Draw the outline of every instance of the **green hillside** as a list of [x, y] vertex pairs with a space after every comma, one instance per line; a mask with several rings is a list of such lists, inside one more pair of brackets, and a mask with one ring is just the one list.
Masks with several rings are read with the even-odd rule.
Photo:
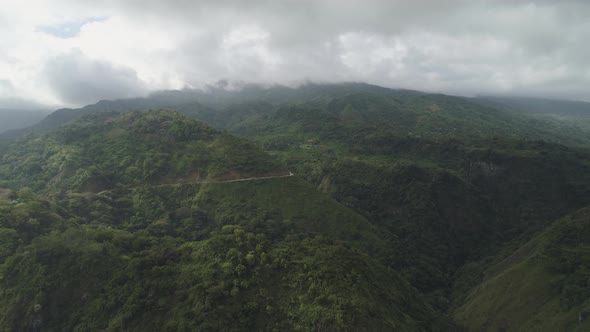
[[459, 323], [473, 330], [485, 331], [587, 331], [590, 327], [590, 300], [590, 289], [588, 282], [590, 275], [590, 210], [585, 208], [563, 218], [553, 224], [540, 234], [501, 261], [485, 270], [483, 282], [472, 290], [461, 305], [454, 311], [454, 315]]
[[65, 191], [85, 191], [96, 192], [122, 186], [131, 187], [146, 184], [189, 183], [271, 175], [286, 174], [286, 169], [250, 144], [210, 128], [205, 124], [186, 118], [173, 111], [154, 111], [146, 113], [99, 113], [93, 114], [44, 136], [34, 137], [9, 147], [2, 157], [3, 162], [0, 168], [0, 186], [15, 188], [26, 186], [55, 193]]
[[[515, 107], [507, 107], [505, 103], [493, 102], [486, 99], [473, 99], [407, 90], [391, 89], [360, 83], [320, 84], [309, 83], [294, 88], [282, 86], [261, 86], [249, 83], [234, 91], [210, 86], [203, 90], [164, 91], [154, 93], [147, 97], [109, 101], [105, 100], [79, 109], [62, 109], [53, 113], [39, 123], [29, 128], [0, 135], [0, 139], [13, 139], [29, 133], [44, 133], [76, 120], [90, 113], [140, 111], [163, 108], [176, 110], [188, 116], [205, 122], [216, 128], [225, 128], [239, 134], [251, 134], [253, 130], [274, 128], [277, 133], [293, 132], [295, 126], [315, 135], [330, 134], [336, 129], [355, 127], [357, 135], [371, 131], [394, 133], [403, 137], [427, 138], [437, 140], [453, 138], [461, 140], [488, 139], [496, 137], [524, 140], [543, 140], [567, 145], [588, 146], [590, 142], [590, 131], [569, 121], [562, 121], [556, 118], [540, 117], [534, 112], [527, 112]], [[267, 139], [277, 140], [276, 134]]]
[[[47, 331], [78, 330], [168, 330], [173, 331], [218, 330], [286, 329], [305, 330], [322, 327], [340, 329], [348, 328], [423, 330], [434, 324], [435, 313], [421, 301], [417, 292], [395, 272], [386, 268], [366, 253], [378, 244], [367, 222], [357, 215], [293, 180], [279, 180], [256, 184], [257, 200], [248, 200], [241, 184], [225, 184], [139, 190], [119, 195], [81, 196], [73, 193], [69, 198], [70, 209], [80, 211], [80, 216], [56, 216], [53, 222], [40, 215], [38, 221], [50, 224], [48, 229], [33, 238], [30, 243], [19, 239], [20, 232], [11, 227], [11, 217], [2, 225], [4, 234], [20, 245], [10, 247], [2, 268], [0, 307], [4, 313], [0, 325], [5, 330], [23, 330], [40, 323]], [[294, 212], [288, 202], [294, 192], [299, 192], [305, 206], [322, 205], [321, 211]], [[7, 203], [11, 215], [22, 199], [16, 194]], [[286, 191], [290, 197], [281, 197], [277, 191]], [[223, 195], [224, 200], [216, 200], [216, 195]], [[265, 205], [264, 198], [274, 204]]]
[[[394, 254], [381, 257], [384, 262], [402, 273], [406, 279], [423, 293], [430, 304], [442, 312], [458, 306], [453, 285], [464, 268], [487, 257], [494, 257], [510, 246], [521, 245], [556, 219], [588, 204], [590, 200], [589, 154], [583, 147], [587, 136], [580, 130], [563, 131], [553, 123], [505, 110], [483, 107], [471, 101], [455, 97], [397, 92], [402, 97], [393, 97], [390, 90], [387, 96], [364, 92], [311, 102], [280, 106], [274, 109], [268, 104], [262, 107], [249, 104], [243, 113], [227, 108], [225, 113], [228, 129], [253, 140], [286, 163], [288, 167], [342, 204], [353, 209], [368, 219], [377, 228], [392, 235], [384, 239]], [[546, 141], [566, 143], [574, 148]]]
[[552, 123], [556, 126], [562, 127], [562, 131], [569, 131], [578, 132], [582, 131], [587, 132], [590, 130], [590, 103], [579, 101], [557, 100], [534, 98], [514, 97], [510, 98], [506, 97], [480, 97], [472, 100], [483, 105], [506, 110], [512, 112], [526, 115], [531, 118], [537, 119], [545, 122]]
[[[393, 135], [404, 138], [424, 139], [439, 141], [454, 139], [469, 143], [496, 138], [528, 141], [541, 140], [573, 146], [587, 146], [590, 141], [590, 132], [562, 123], [479, 105], [464, 98], [440, 95], [417, 95], [394, 91], [386, 94], [368, 93], [357, 93], [331, 99], [329, 102], [306, 102], [293, 105], [281, 105], [265, 116], [246, 117], [240, 122], [227, 121], [229, 128], [239, 134], [246, 135], [259, 135], [258, 131], [268, 132], [265, 138], [268, 143], [273, 143], [287, 133], [300, 133], [312, 138], [331, 139], [348, 137], [351, 141], [366, 137], [377, 137], [381, 135]], [[226, 111], [229, 119], [233, 119], [231, 109]], [[205, 113], [201, 118], [205, 121], [209, 121]], [[233, 111], [243, 116], [241, 112]]]
[[[239, 182], [203, 183], [168, 182], [180, 174], [175, 167], [187, 153], [191, 159], [206, 156], [207, 164], [188, 162], [212, 179], [272, 175], [280, 164], [250, 144], [169, 111], [153, 111], [148, 113], [104, 114], [85, 118], [39, 138], [35, 137], [16, 143], [2, 157], [2, 184], [14, 189], [2, 189], [0, 229], [3, 239], [0, 276], [0, 329], [17, 331], [35, 329], [47, 331], [81, 330], [172, 331], [215, 330], [388, 330], [421, 331], [430, 329], [447, 330], [452, 325], [441, 313], [434, 310], [402, 275], [384, 263], [395, 254], [386, 242], [391, 235], [378, 229], [364, 217], [334, 201], [297, 176]], [[148, 161], [151, 153], [169, 153], [161, 159], [158, 173], [129, 173], [126, 169]], [[77, 174], [92, 167], [111, 182], [101, 187], [80, 184], [101, 183], [94, 174], [75, 182], [60, 173]]]
[[[209, 89], [160, 92], [145, 98], [101, 102], [80, 109], [58, 111], [16, 140], [5, 140], [0, 149], [0, 235], [6, 245], [0, 246], [0, 312], [0, 330], [104, 330], [111, 331], [278, 330], [393, 331], [528, 330], [583, 330], [586, 324], [584, 239], [571, 240], [576, 231], [582, 237], [585, 211], [574, 212], [590, 204], [590, 135], [581, 127], [472, 99], [352, 84], [308, 85], [299, 88], [247, 86], [240, 90]], [[175, 110], [148, 110], [165, 106]]]

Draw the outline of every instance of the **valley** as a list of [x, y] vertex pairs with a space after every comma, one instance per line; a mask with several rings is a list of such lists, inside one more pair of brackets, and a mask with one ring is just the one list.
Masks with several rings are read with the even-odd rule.
[[358, 83], [310, 84], [296, 88], [247, 86], [240, 90], [182, 91], [158, 92], [147, 98], [105, 101], [79, 109], [59, 110], [31, 128], [4, 134], [0, 149], [0, 228], [0, 311], [0, 330], [25, 330], [39, 321], [45, 330], [148, 330], [155, 325], [171, 331], [238, 330], [560, 331], [583, 331], [588, 328], [588, 268], [587, 207], [590, 203], [590, 131], [569, 122], [556, 122], [468, 98], [393, 89]]

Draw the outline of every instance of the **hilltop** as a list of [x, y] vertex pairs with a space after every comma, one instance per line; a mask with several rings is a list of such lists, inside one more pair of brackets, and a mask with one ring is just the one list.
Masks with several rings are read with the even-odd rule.
[[67, 126], [43, 136], [31, 138], [9, 147], [2, 157], [4, 162], [0, 168], [0, 173], [3, 179], [2, 186], [13, 188], [28, 186], [38, 190], [55, 192], [66, 191], [87, 191], [94, 192], [121, 187], [132, 187], [144, 184], [170, 184], [233, 179], [284, 174], [288, 173], [285, 168], [249, 143], [213, 129], [201, 122], [189, 119], [173, 111], [152, 111], [143, 113], [134, 112], [123, 114], [108, 112], [90, 114]]
[[[431, 138], [436, 140], [454, 138], [462, 140], [487, 139], [499, 137], [521, 140], [543, 140], [567, 145], [586, 146], [590, 143], [590, 131], [571, 121], [559, 121], [552, 117], [539, 117], [527, 110], [534, 107], [525, 103], [515, 104], [507, 108], [505, 103], [492, 102], [484, 98], [467, 98], [399, 89], [392, 89], [362, 83], [319, 84], [308, 83], [297, 87], [275, 86], [264, 86], [253, 84], [245, 84], [233, 90], [210, 86], [203, 90], [162, 91], [152, 93], [149, 97], [115, 100], [106, 100], [78, 109], [60, 109], [30, 128], [8, 132], [0, 136], [5, 139], [14, 139], [28, 133], [44, 133], [92, 113], [142, 111], [153, 109], [174, 109], [192, 118], [203, 121], [216, 128], [228, 129], [241, 135], [255, 128], [274, 127], [276, 131], [293, 130], [283, 121], [285, 116], [306, 116], [299, 119], [299, 126], [306, 126], [304, 121], [317, 123], [306, 129], [316, 135], [343, 128], [357, 128], [357, 135], [367, 131], [388, 132], [403, 137]], [[564, 102], [554, 101], [553, 113], [545, 107], [543, 114], [559, 114]], [[318, 121], [323, 122], [329, 121], [330, 125], [324, 128], [317, 128]]]

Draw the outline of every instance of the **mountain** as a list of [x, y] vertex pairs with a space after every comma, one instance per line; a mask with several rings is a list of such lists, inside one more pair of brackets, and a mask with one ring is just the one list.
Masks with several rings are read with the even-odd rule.
[[486, 102], [489, 104], [501, 105], [507, 108], [529, 113], [548, 114], [577, 115], [581, 115], [586, 116], [590, 115], [590, 103], [581, 101], [560, 100], [536, 98], [514, 97], [501, 97], [484, 96], [473, 99], [480, 102]]
[[[558, 228], [573, 234], [570, 228], [583, 222], [590, 202], [590, 132], [576, 124], [475, 99], [384, 88], [365, 84], [309, 84], [296, 88], [248, 85], [238, 90], [215, 89], [158, 92], [147, 98], [100, 102], [80, 109], [58, 111], [14, 140], [6, 140], [0, 148], [0, 186], [3, 199], [1, 231], [8, 244], [1, 249], [0, 310], [9, 314], [0, 320], [2, 329], [17, 330], [40, 326], [48, 330], [151, 330], [155, 327], [174, 330], [372, 330], [433, 331], [537, 329], [542, 323], [561, 331], [587, 325], [585, 302], [571, 294], [586, 293], [584, 244], [570, 248], [570, 234], [558, 246], [552, 238]], [[519, 289], [544, 299], [572, 304], [541, 308], [543, 319], [534, 316], [527, 302], [521, 302], [505, 284], [514, 278]], [[553, 268], [549, 252], [572, 263], [562, 270]], [[529, 284], [519, 276], [539, 281]], [[530, 261], [522, 252], [535, 253]], [[163, 107], [174, 110], [148, 110]]]
[[101, 112], [114, 112], [143, 111], [151, 109], [182, 109], [185, 114], [195, 117], [196, 114], [208, 114], [211, 118], [218, 109], [242, 103], [261, 102], [274, 104], [291, 103], [296, 103], [302, 100], [328, 100], [336, 95], [345, 95], [360, 89], [366, 91], [375, 89], [386, 91], [390, 89], [360, 83], [332, 84], [327, 85], [310, 83], [297, 88], [292, 88], [278, 85], [272, 86], [264, 86], [253, 84], [243, 84], [237, 89], [229, 90], [216, 86], [208, 86], [203, 90], [193, 90], [189, 89], [166, 91], [158, 91], [145, 98], [135, 98], [115, 100], [102, 100], [94, 104], [88, 105], [78, 109], [72, 109], [66, 108], [57, 110], [38, 123], [28, 128], [20, 130], [15, 130], [0, 136], [5, 139], [14, 139], [30, 133], [44, 133], [78, 119], [90, 113]]
[[477, 102], [491, 107], [500, 108], [526, 114], [531, 117], [552, 122], [559, 125], [568, 125], [563, 129], [573, 128], [577, 130], [581, 129], [587, 131], [590, 129], [590, 103], [579, 101], [558, 100], [535, 98], [513, 97], [480, 97], [473, 99]]
[[[223, 124], [229, 129], [241, 135], [251, 136], [261, 130], [267, 133], [267, 140], [274, 140], [274, 133], [286, 134], [293, 132], [305, 134], [313, 138], [327, 139], [334, 138], [338, 135], [355, 140], [365, 137], [383, 135], [439, 141], [455, 139], [472, 143], [478, 140], [487, 140], [495, 138], [532, 141], [541, 140], [573, 146], [588, 146], [589, 132], [562, 123], [558, 124], [495, 108], [482, 106], [466, 98], [438, 95], [409, 93], [402, 91], [389, 90], [378, 92], [360, 92], [322, 101], [305, 101], [295, 104], [282, 104], [274, 107], [248, 104], [235, 105], [212, 114], [208, 112], [195, 113], [195, 117], [207, 122]], [[249, 110], [254, 108], [258, 111], [252, 114]]]
[[297, 176], [286, 176], [280, 163], [251, 144], [169, 110], [122, 114], [108, 113], [93, 114], [40, 137], [31, 137], [13, 144], [2, 156], [0, 175], [2, 183], [0, 234], [3, 238], [0, 289], [0, 327], [4, 330], [129, 330], [138, 331], [168, 329], [178, 331], [209, 330], [267, 330], [352, 329], [421, 331], [433, 327], [445, 330], [451, 324], [432, 308], [403, 276], [383, 263], [383, 258], [393, 255], [384, 240], [388, 235], [378, 230], [364, 217], [331, 199]]
[[586, 207], [558, 220], [538, 235], [509, 255], [498, 262], [486, 268], [483, 273], [483, 281], [469, 293], [462, 304], [455, 309], [455, 316], [459, 322], [473, 330], [482, 331], [587, 331], [590, 327], [590, 322], [587, 318], [590, 313], [590, 308], [588, 280], [590, 276], [590, 209]]
[[240, 178], [286, 174], [286, 170], [250, 144], [210, 128], [205, 124], [185, 118], [172, 111], [152, 111], [144, 114], [135, 112], [123, 114], [108, 112], [95, 113], [42, 137], [33, 137], [5, 151], [3, 157], [5, 161], [0, 168], [3, 179], [10, 179], [0, 183], [5, 186], [17, 188], [26, 185], [35, 189], [57, 193], [61, 191], [90, 191], [94, 192], [126, 186], [138, 186], [146, 183], [157, 185], [172, 183], [190, 183], [208, 181], [230, 180]]
[[[544, 140], [568, 145], [587, 146], [590, 142], [590, 130], [571, 123], [533, 116], [506, 108], [504, 104], [493, 103], [476, 99], [424, 93], [410, 90], [390, 89], [362, 83], [320, 84], [309, 83], [295, 88], [280, 86], [263, 86], [252, 84], [245, 84], [238, 89], [232, 90], [211, 86], [203, 90], [188, 90], [155, 92], [148, 97], [99, 102], [79, 109], [62, 109], [55, 112], [39, 123], [27, 129], [5, 133], [0, 138], [15, 138], [31, 132], [43, 133], [80, 118], [86, 114], [100, 112], [122, 112], [164, 108], [176, 110], [188, 116], [205, 122], [217, 128], [229, 129], [239, 134], [258, 126], [279, 125], [280, 118], [305, 109], [308, 113], [303, 121], [331, 121], [329, 130], [344, 126], [366, 131], [383, 130], [396, 135], [437, 139], [457, 138], [462, 140], [500, 137], [524, 140]], [[319, 129], [311, 126], [310, 130]], [[276, 128], [281, 131], [286, 128]]]

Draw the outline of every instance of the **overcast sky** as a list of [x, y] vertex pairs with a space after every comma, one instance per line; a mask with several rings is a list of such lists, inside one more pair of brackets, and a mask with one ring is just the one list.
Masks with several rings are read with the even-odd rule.
[[224, 79], [252, 82], [293, 84], [307, 80], [327, 82], [361, 81], [397, 88], [406, 88], [463, 95], [486, 94], [504, 94], [590, 100], [590, 1], [449, 0], [413, 1], [391, 0], [200, 0], [0, 0], [0, 108], [18, 105], [29, 107], [39, 104], [78, 106], [106, 99], [143, 95], [154, 90], [194, 87]]

